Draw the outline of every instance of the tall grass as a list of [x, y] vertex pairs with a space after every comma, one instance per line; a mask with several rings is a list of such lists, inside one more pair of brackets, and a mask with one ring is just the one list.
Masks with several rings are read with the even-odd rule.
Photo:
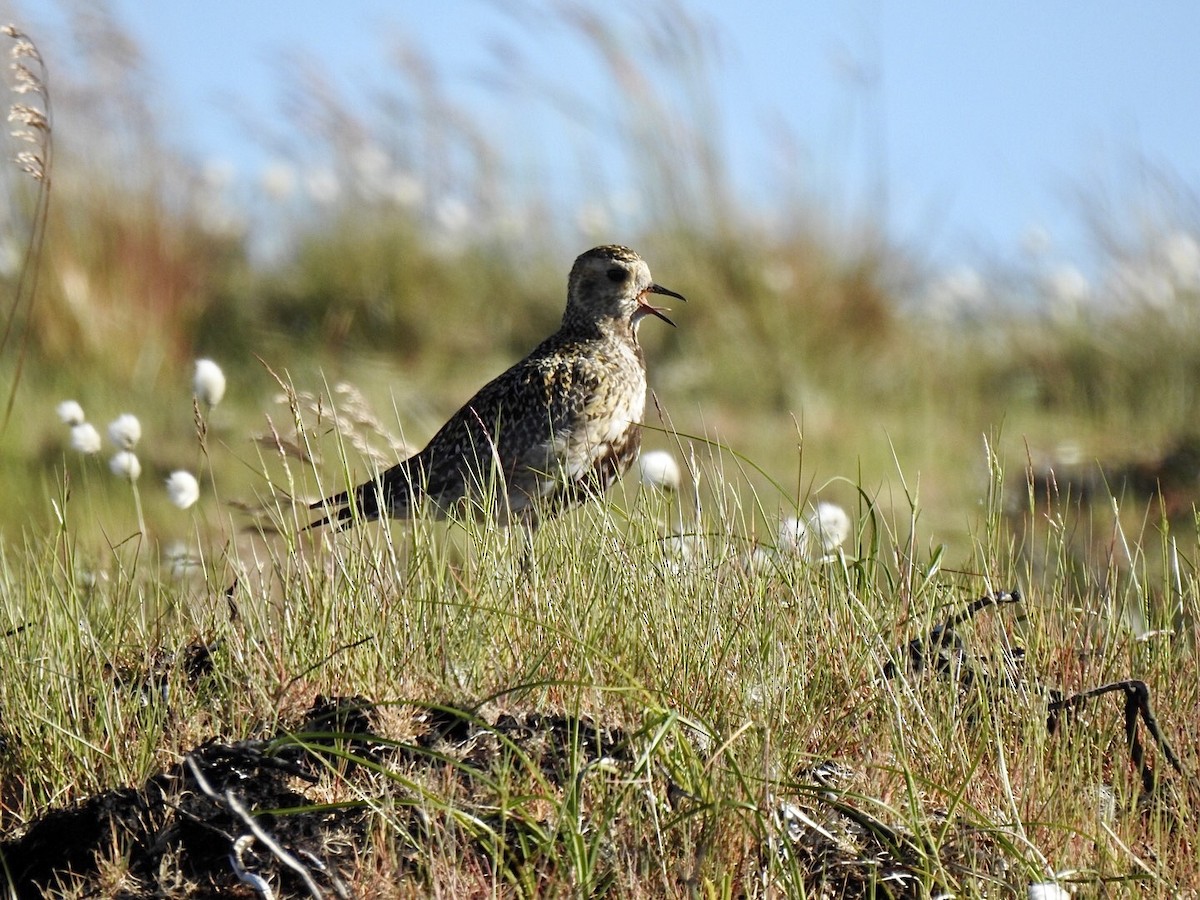
[[[1168, 893], [1188, 883], [1187, 846], [1167, 839], [1168, 818], [1187, 812], [1140, 808], [1138, 776], [1125, 765], [1120, 704], [1089, 708], [1085, 719], [1052, 738], [1044, 731], [1049, 689], [1076, 690], [1133, 675], [1150, 682], [1161, 725], [1170, 736], [1185, 735], [1198, 708], [1190, 643], [1172, 640], [1170, 626], [1142, 642], [1092, 596], [1073, 601], [1060, 572], [1013, 612], [985, 612], [964, 630], [969, 664], [1001, 672], [1007, 647], [1025, 652], [1019, 686], [981, 678], [965, 689], [934, 675], [887, 681], [880, 674], [907, 639], [920, 636], [983, 588], [1007, 584], [1017, 564], [1004, 551], [999, 519], [977, 533], [976, 576], [946, 572], [939, 556], [921, 557], [920, 508], [898, 519], [870, 505], [848, 552], [819, 564], [784, 555], [762, 570], [748, 566], [747, 490], [719, 451], [697, 471], [712, 487], [685, 559], [660, 541], [660, 528], [676, 516], [659, 494], [640, 494], [568, 515], [538, 532], [535, 575], [522, 572], [520, 554], [504, 532], [483, 524], [422, 522], [337, 536], [292, 536], [290, 507], [277, 506], [285, 531], [262, 539], [256, 568], [239, 562], [239, 587], [225, 599], [225, 568], [201, 569], [182, 582], [138, 545], [114, 548], [111, 565], [99, 576], [76, 554], [79, 525], [66, 515], [60, 529], [6, 552], [2, 574], [9, 677], [0, 680], [0, 704], [27, 713], [5, 717], [5, 809], [10, 823], [115, 784], [138, 783], [209, 735], [263, 735], [294, 725], [315, 694], [367, 697], [397, 712], [382, 740], [410, 744], [407, 704], [448, 703], [474, 710], [486, 731], [506, 711], [565, 711], [631, 734], [632, 761], [613, 760], [571, 787], [547, 779], [524, 746], [481, 795], [423, 781], [421, 802], [439, 821], [507, 804], [510, 825], [522, 823], [541, 868], [503, 857], [514, 891], [540, 894], [601, 883], [622, 893], [674, 893], [685, 870], [708, 890], [748, 891], [753, 883], [775, 883], [799, 894], [812, 869], [788, 870], [789, 849], [764, 859], [757, 848], [778, 840], [780, 804], [811, 804], [811, 767], [830, 758], [850, 767], [838, 796], [918, 840], [928, 881], [976, 891], [994, 852], [1009, 861], [999, 878], [1014, 889], [1054, 871], [1074, 869], [1080, 878], [1127, 877]], [[1172, 593], [1188, 617], [1197, 614], [1194, 572], [1175, 581], [1139, 566], [1134, 575], [1142, 590]], [[411, 775], [384, 767], [368, 803], [407, 802]], [[417, 848], [428, 866], [453, 868], [459, 841], [449, 831]], [[197, 640], [212, 650], [212, 672], [193, 680], [182, 660]], [[670, 783], [693, 799], [672, 814], [659, 794]], [[1155, 840], [1155, 863], [1146, 872], [1129, 849]], [[1097, 791], [1111, 792], [1116, 811], [1096, 819]], [[386, 839], [360, 850], [392, 866]], [[1002, 849], [987, 849], [959, 827], [999, 839]], [[398, 827], [381, 807], [383, 836]], [[957, 869], [959, 853], [983, 855]]]

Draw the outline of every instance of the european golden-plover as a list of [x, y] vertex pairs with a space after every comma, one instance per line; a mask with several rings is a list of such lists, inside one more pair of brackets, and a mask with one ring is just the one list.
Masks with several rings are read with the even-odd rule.
[[409, 518], [424, 510], [436, 516], [487, 511], [502, 523], [536, 528], [539, 519], [601, 495], [638, 456], [647, 388], [644, 356], [637, 338], [638, 324], [648, 314], [675, 324], [646, 298], [652, 293], [684, 300], [683, 296], [653, 283], [648, 266], [632, 249], [611, 245], [592, 248], [577, 258], [569, 276], [566, 309], [559, 329], [522, 360], [482, 388], [442, 426], [423, 450], [357, 487], [311, 505], [327, 512], [309, 528], [331, 523], [337, 526], [384, 517]]

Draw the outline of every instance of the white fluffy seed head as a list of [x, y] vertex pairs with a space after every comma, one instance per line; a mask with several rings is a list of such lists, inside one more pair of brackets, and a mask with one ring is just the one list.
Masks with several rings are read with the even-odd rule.
[[680, 489], [682, 481], [681, 471], [679, 466], [672, 454], [666, 451], [650, 451], [641, 454], [638, 458], [638, 468], [639, 478], [642, 485], [665, 491], [674, 492]]
[[849, 517], [841, 507], [831, 503], [820, 502], [806, 518], [786, 517], [781, 521], [778, 532], [777, 551], [781, 554], [795, 555], [810, 561], [816, 561], [836, 551], [850, 535], [852, 529]]
[[135, 453], [130, 450], [120, 450], [110, 460], [110, 470], [119, 478], [132, 482], [137, 480], [141, 473], [141, 465]]
[[833, 503], [821, 502], [807, 519], [806, 524], [808, 533], [814, 540], [819, 542], [822, 552], [828, 554], [840, 547], [850, 535], [852, 528], [850, 518], [842, 508]]
[[193, 384], [193, 391], [196, 398], [202, 403], [210, 407], [214, 407], [220, 403], [224, 396], [226, 389], [226, 378], [220, 366], [211, 359], [197, 359], [195, 365]]
[[56, 408], [57, 415], [64, 424], [73, 427], [83, 424], [85, 420], [84, 412], [80, 404], [74, 400], [65, 400], [58, 404]]
[[180, 509], [186, 509], [193, 505], [199, 498], [200, 488], [196, 477], [186, 470], [179, 470], [170, 474], [166, 481], [167, 492], [172, 503]]
[[141, 426], [137, 417], [129, 413], [123, 413], [108, 425], [108, 433], [111, 441], [119, 450], [132, 451], [141, 437]]
[[744, 559], [744, 567], [747, 572], [754, 575], [760, 575], [770, 572], [776, 565], [776, 553], [762, 547], [756, 547]]
[[97, 429], [89, 423], [81, 422], [72, 426], [71, 431], [70, 442], [73, 449], [80, 453], [89, 455], [97, 453], [101, 450], [101, 437]]
[[1028, 900], [1071, 900], [1072, 896], [1070, 892], [1060, 885], [1054, 882], [1030, 883], [1027, 892]]
[[804, 555], [807, 542], [807, 526], [805, 522], [795, 517], [785, 517], [780, 523], [778, 533], [777, 548], [780, 553], [799, 555]]

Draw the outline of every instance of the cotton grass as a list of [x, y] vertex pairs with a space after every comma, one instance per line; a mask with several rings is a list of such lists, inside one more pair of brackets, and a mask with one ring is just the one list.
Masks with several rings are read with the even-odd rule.
[[109, 424], [108, 431], [110, 440], [118, 449], [126, 451], [132, 451], [140, 440], [142, 435], [140, 420], [134, 415], [129, 413], [123, 413]]
[[70, 443], [73, 449], [84, 455], [93, 455], [100, 452], [102, 445], [102, 439], [100, 433], [91, 423], [81, 422], [72, 426], [70, 432]]
[[85, 415], [82, 407], [76, 400], [65, 400], [58, 404], [56, 408], [56, 412], [60, 420], [65, 424], [72, 427], [85, 423]]
[[649, 451], [641, 454], [637, 461], [639, 481], [644, 486], [670, 492], [676, 492], [680, 489], [682, 481], [681, 470], [673, 455], [666, 451]]
[[171, 502], [180, 509], [187, 509], [196, 503], [199, 498], [200, 490], [198, 481], [194, 475], [185, 470], [176, 470], [166, 480], [166, 489]]
[[120, 450], [111, 457], [109, 465], [113, 474], [124, 481], [136, 482], [142, 471], [140, 462], [136, 454], [130, 450]]
[[193, 394], [199, 402], [210, 408], [217, 406], [222, 400], [225, 394], [227, 385], [225, 376], [220, 366], [212, 360], [203, 358], [196, 360], [193, 379]]

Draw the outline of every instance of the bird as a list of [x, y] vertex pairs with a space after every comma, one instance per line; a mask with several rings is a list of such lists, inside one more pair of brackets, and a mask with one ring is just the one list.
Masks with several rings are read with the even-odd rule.
[[645, 358], [638, 340], [639, 324], [650, 315], [674, 326], [665, 309], [650, 304], [648, 297], [658, 295], [685, 300], [682, 295], [654, 283], [648, 266], [636, 252], [621, 245], [603, 245], [584, 252], [575, 261], [569, 275], [565, 310], [559, 328], [524, 358], [480, 389], [438, 430], [422, 450], [362, 484], [310, 505], [325, 512], [307, 528], [329, 525], [336, 529], [381, 518], [408, 519], [425, 512], [438, 518], [466, 514], [491, 517], [504, 526], [519, 524], [531, 535], [542, 519], [603, 495], [639, 455], [647, 389]]

